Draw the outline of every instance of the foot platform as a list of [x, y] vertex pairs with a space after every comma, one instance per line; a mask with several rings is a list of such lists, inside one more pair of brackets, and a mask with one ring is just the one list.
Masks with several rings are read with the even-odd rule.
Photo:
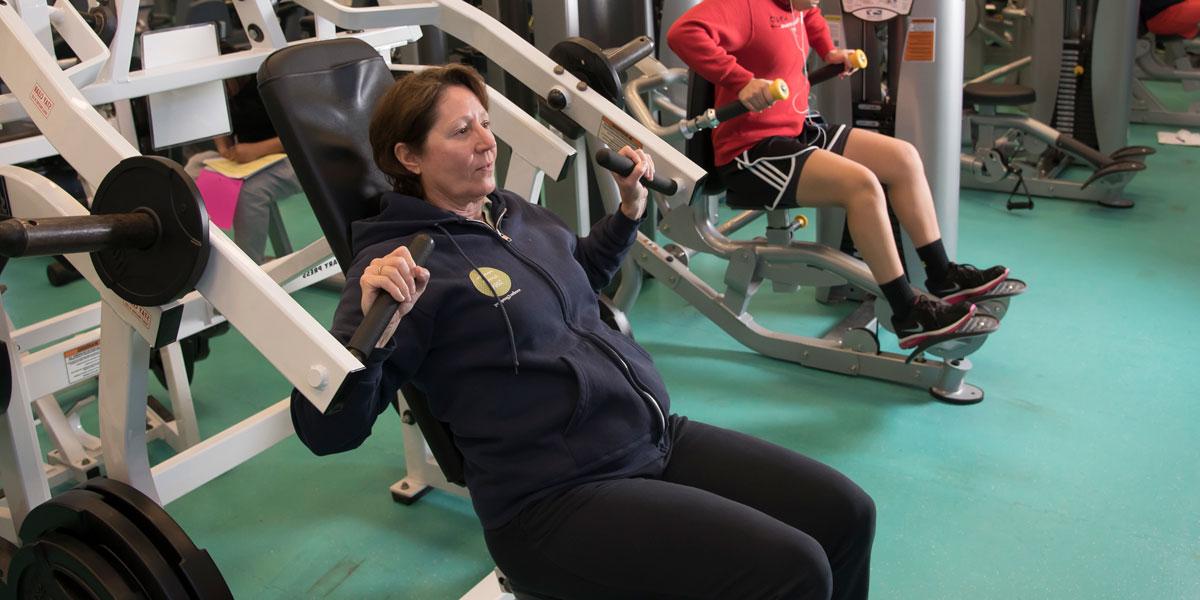
[[1139, 161], [1144, 160], [1145, 157], [1156, 154], [1156, 150], [1147, 146], [1127, 146], [1112, 152], [1108, 157], [1115, 161], [1128, 160]]
[[990, 291], [986, 294], [968, 300], [975, 303], [1004, 298], [1010, 298], [1024, 293], [1028, 289], [1028, 285], [1022, 280], [1012, 278], [1008, 278], [995, 288]]
[[988, 335], [999, 329], [999, 319], [990, 315], [976, 313], [961, 329], [954, 332], [930, 338], [914, 347], [905, 362], [910, 363], [926, 352], [945, 358], [962, 358], [972, 353], [982, 345]]
[[984, 295], [970, 299], [976, 306], [979, 313], [1002, 320], [1007, 312], [1010, 299], [1027, 291], [1028, 285], [1022, 280], [1009, 278], [994, 289]]

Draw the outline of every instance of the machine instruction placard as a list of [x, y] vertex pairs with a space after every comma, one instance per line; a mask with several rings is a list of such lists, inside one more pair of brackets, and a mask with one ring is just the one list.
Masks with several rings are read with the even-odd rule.
[[620, 150], [623, 146], [629, 146], [633, 149], [639, 149], [643, 147], [642, 143], [632, 136], [623, 130], [606, 117], [602, 119], [602, 123], [598, 133], [599, 139], [615, 152]]
[[847, 44], [843, 22], [841, 15], [824, 15], [835, 48], [840, 49], [847, 49]]
[[100, 370], [100, 341], [97, 340], [64, 352], [63, 356], [67, 371], [68, 383], [73, 384], [97, 376]]
[[935, 62], [936, 38], [936, 18], [914, 18], [910, 20], [904, 56], [904, 62], [918, 62], [931, 63]]

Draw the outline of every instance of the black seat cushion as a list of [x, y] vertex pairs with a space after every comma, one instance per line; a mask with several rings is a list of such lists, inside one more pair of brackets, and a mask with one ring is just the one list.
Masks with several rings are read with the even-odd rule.
[[273, 53], [261, 64], [258, 75], [259, 89], [265, 106], [294, 167], [296, 174], [343, 272], [353, 263], [350, 225], [355, 221], [373, 216], [379, 212], [378, 197], [393, 188], [374, 162], [368, 134], [370, 116], [377, 101], [393, 84], [393, 76], [378, 52], [365, 42], [352, 37], [288, 47]]
[[964, 102], [968, 104], [994, 106], [1017, 106], [1031, 104], [1036, 101], [1036, 93], [1034, 89], [1023, 85], [986, 83], [967, 84], [963, 91]]
[[[354, 37], [289, 46], [270, 55], [258, 69], [259, 92], [323, 232], [344, 273], [354, 261], [351, 223], [380, 213], [379, 195], [393, 189], [375, 163], [369, 140], [369, 122], [376, 103], [395, 81], [390, 70], [375, 49]], [[401, 387], [412, 414], [448, 482], [465, 485], [463, 459], [448, 427], [433, 416], [426, 395], [408, 382]]]
[[[685, 153], [688, 158], [705, 170], [708, 174], [698, 191], [704, 195], [715, 195], [725, 191], [725, 186], [714, 164], [714, 153], [710, 129], [702, 130], [685, 142]], [[692, 71], [689, 75], [688, 86], [687, 115], [698, 115], [713, 107], [715, 100], [715, 87], [709, 82]]]

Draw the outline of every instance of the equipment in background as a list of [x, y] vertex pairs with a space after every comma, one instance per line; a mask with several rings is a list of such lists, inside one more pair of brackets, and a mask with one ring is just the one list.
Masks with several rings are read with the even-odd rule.
[[1176, 85], [1185, 93], [1193, 93], [1200, 89], [1200, 57], [1195, 53], [1196, 47], [1183, 38], [1158, 36], [1145, 30], [1136, 42], [1134, 78], [1132, 84], [1132, 101], [1130, 117], [1131, 122], [1186, 127], [1200, 127], [1200, 100], [1192, 102], [1181, 109], [1171, 109], [1147, 82], [1155, 81], [1159, 86]]
[[[1033, 32], [1032, 0], [966, 0], [966, 20], [964, 66], [964, 73], [967, 78], [974, 78], [984, 73], [986, 69], [1027, 59], [1031, 52]], [[1006, 79], [1005, 83], [1023, 83], [1020, 79], [1025, 73], [1016, 69], [1010, 72], [1011, 76]]]
[[[1130, 79], [1133, 31], [1138, 3], [1128, 0], [1101, 3], [1096, 0], [1042, 0], [1026, 9], [1033, 19], [1035, 35], [1031, 54], [971, 80], [964, 87], [964, 133], [971, 148], [961, 156], [963, 186], [1008, 193], [1009, 209], [1033, 208], [1032, 196], [1095, 202], [1105, 207], [1130, 208], [1135, 203], [1123, 196], [1124, 189], [1137, 173], [1145, 169], [1144, 160], [1155, 151], [1146, 146], [1127, 146], [1129, 93], [1125, 86]], [[1023, 78], [1029, 85], [996, 84], [992, 81], [1032, 64]], [[1028, 107], [1030, 116], [1001, 111], [1001, 107]], [[1068, 174], [1072, 166], [1090, 170], [1082, 179]], [[1012, 199], [1022, 193], [1025, 201]]]

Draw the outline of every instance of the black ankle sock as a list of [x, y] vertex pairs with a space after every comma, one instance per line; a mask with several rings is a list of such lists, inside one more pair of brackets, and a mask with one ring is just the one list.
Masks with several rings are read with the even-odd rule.
[[899, 320], [906, 318], [912, 310], [916, 300], [915, 294], [905, 276], [901, 276], [887, 283], [880, 284], [880, 289], [894, 313], [894, 317]]
[[927, 284], [937, 288], [942, 286], [936, 285], [944, 282], [948, 274], [950, 262], [940, 238], [924, 246], [916, 249], [917, 253], [925, 268], [927, 276]]

